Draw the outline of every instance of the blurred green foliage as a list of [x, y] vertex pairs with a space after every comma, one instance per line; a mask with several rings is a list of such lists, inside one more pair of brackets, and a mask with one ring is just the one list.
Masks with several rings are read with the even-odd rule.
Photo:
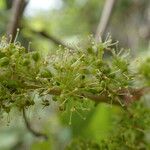
[[[0, 48], [0, 95], [1, 115], [0, 150], [17, 150], [26, 149], [37, 150], [43, 149], [48, 150], [52, 149], [57, 150], [61, 149], [76, 150], [84, 149], [95, 150], [113, 150], [117, 149], [126, 150], [131, 149], [136, 150], [148, 150], [150, 147], [149, 129], [150, 123], [149, 114], [149, 95], [143, 95], [144, 100], [129, 107], [129, 112], [122, 109], [122, 108], [111, 105], [112, 101], [110, 97], [110, 105], [100, 104], [93, 108], [94, 102], [80, 103], [74, 94], [67, 96], [68, 92], [73, 90], [77, 86], [79, 91], [83, 89], [94, 94], [107, 87], [110, 87], [109, 95], [112, 92], [111, 89], [128, 86], [131, 87], [137, 86], [141, 87], [150, 85], [150, 63], [149, 58], [143, 59], [141, 65], [135, 64], [134, 71], [130, 69], [130, 65], [132, 58], [131, 56], [122, 54], [118, 56], [114, 55], [106, 58], [104, 63], [98, 63], [97, 54], [95, 56], [95, 48], [103, 52], [107, 43], [98, 45], [93, 44], [87, 40], [87, 35], [95, 33], [101, 14], [105, 0], [63, 0], [62, 7], [47, 11], [40, 11], [32, 16], [24, 15], [20, 25], [21, 31], [18, 38], [24, 46], [23, 47], [18, 43], [7, 45], [4, 41]], [[138, 51], [147, 51], [149, 43], [149, 20], [148, 15], [150, 2], [147, 0], [123, 0], [117, 2], [106, 33], [110, 32], [114, 41], [119, 40], [121, 46], [130, 48], [133, 55], [140, 55]], [[20, 112], [13, 111], [9, 112], [12, 108], [16, 107], [21, 110], [23, 106], [29, 106], [34, 105], [28, 110], [31, 111], [29, 116], [32, 126], [47, 133], [50, 139], [49, 141], [41, 141], [31, 136], [23, 125], [23, 120], [19, 120]], [[24, 89], [26, 82], [42, 86], [46, 89], [53, 86], [60, 86], [64, 93], [61, 97], [53, 97], [54, 102], [46, 102], [52, 97], [41, 96], [41, 99], [36, 95], [34, 98], [33, 89]], [[10, 15], [10, 0], [0, 0], [0, 34], [5, 36]], [[33, 28], [36, 31], [44, 31], [53, 36], [77, 49], [78, 53], [74, 55], [69, 54], [68, 50], [62, 49], [51, 41], [43, 37], [32, 32]], [[108, 76], [109, 80], [105, 80], [101, 83], [95, 75], [98, 68], [101, 70], [102, 74]], [[63, 102], [66, 96], [69, 102], [66, 107], [58, 106]], [[77, 76], [83, 74], [82, 66], [87, 67], [91, 65], [84, 73], [84, 75], [74, 81]], [[80, 109], [71, 114], [71, 109], [75, 104]], [[26, 49], [37, 50], [28, 54]], [[53, 85], [49, 84], [51, 77], [53, 80]], [[86, 79], [86, 86], [82, 87], [81, 83], [83, 84]], [[103, 53], [99, 53], [99, 58], [103, 57]], [[133, 80], [133, 72], [137, 75]], [[95, 82], [94, 88], [90, 83]], [[53, 61], [52, 56], [58, 58]], [[71, 70], [70, 66], [75, 63]], [[125, 54], [129, 53], [125, 49]], [[95, 76], [90, 79], [89, 76]], [[111, 49], [117, 48], [112, 46]], [[84, 110], [81, 106], [85, 106]], [[137, 69], [139, 72], [134, 72]], [[136, 80], [137, 83], [132, 83]], [[81, 57], [83, 53], [85, 56]], [[71, 126], [69, 124], [71, 119]]]

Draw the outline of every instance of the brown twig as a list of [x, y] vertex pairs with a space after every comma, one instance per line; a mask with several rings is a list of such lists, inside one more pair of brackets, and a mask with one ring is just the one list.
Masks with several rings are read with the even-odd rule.
[[23, 0], [14, 0], [12, 5], [11, 12], [10, 20], [8, 24], [7, 31], [7, 33], [8, 39], [11, 34], [11, 42], [13, 42], [15, 38], [17, 30], [17, 29], [19, 26], [20, 20], [22, 16], [24, 10], [27, 4], [27, 1]]
[[34, 33], [40, 35], [49, 40], [53, 42], [54, 44], [59, 45], [60, 45], [65, 48], [72, 49], [73, 51], [74, 48], [69, 46], [60, 40], [53, 36], [49, 34], [48, 34], [44, 31], [36, 32], [38, 31], [31, 31]]
[[144, 88], [136, 89], [124, 89], [118, 90], [118, 92], [120, 96], [121, 99], [123, 99], [124, 104], [127, 106], [131, 104], [136, 101], [140, 100], [141, 97], [145, 94], [150, 92], [150, 87], [142, 87]]
[[[150, 87], [142, 87], [144, 88], [135, 89], [131, 88], [127, 89], [129, 88], [119, 89], [117, 91], [117, 89], [112, 92], [115, 93], [117, 97], [121, 99], [124, 104], [124, 105], [128, 105], [135, 101], [137, 101], [145, 94], [150, 92]], [[106, 93], [108, 92], [104, 92], [101, 94], [95, 94], [87, 92], [80, 92], [77, 94], [81, 97], [84, 97], [97, 103], [103, 102], [106, 103], [110, 103], [108, 94]], [[47, 92], [52, 95], [57, 95], [57, 96], [61, 95], [62, 91], [59, 87], [53, 87], [55, 88], [50, 88]], [[40, 86], [30, 85], [28, 85], [24, 86], [28, 89], [38, 89], [42, 88]], [[119, 103], [118, 99], [114, 99], [113, 104], [118, 105], [120, 105], [120, 101]]]
[[99, 23], [96, 31], [95, 38], [98, 43], [100, 39], [102, 37], [103, 37], [104, 34], [107, 28], [108, 24], [110, 20], [110, 18], [112, 14], [113, 9], [117, 0], [106, 0], [102, 13], [102, 15], [101, 15]]
[[[137, 89], [129, 88], [130, 89], [126, 88], [117, 90], [117, 89], [112, 92], [115, 93], [116, 97], [120, 98], [122, 100], [123, 104], [127, 106], [128, 105], [135, 101], [137, 101], [145, 94], [150, 92], [150, 87], [145, 87]], [[78, 92], [78, 95], [82, 98], [84, 97], [97, 103], [101, 103], [101, 102], [105, 103], [109, 103], [110, 105], [110, 102], [109, 97], [107, 92], [103, 92], [102, 94], [95, 94], [87, 92]], [[46, 92], [49, 92], [47, 93], [51, 95], [55, 95], [57, 96], [61, 95], [62, 91], [59, 87], [53, 87], [55, 88], [51, 88]], [[25, 87], [28, 89], [40, 89], [41, 87], [33, 85], [26, 85]], [[113, 104], [118, 105], [120, 105], [120, 101], [117, 100], [119, 99], [114, 99], [113, 102]]]
[[[150, 87], [143, 87], [145, 88], [137, 89], [125, 89], [117, 90], [115, 91], [116, 95], [120, 98], [125, 106], [127, 106], [132, 103], [139, 100], [144, 94], [150, 92]], [[110, 102], [109, 97], [107, 93], [99, 94], [101, 95], [97, 94], [94, 94], [86, 92], [82, 93], [78, 93], [78, 95], [80, 95], [82, 97], [88, 98], [88, 99], [93, 101], [97, 103], [101, 103], [101, 102], [110, 104]], [[61, 90], [58, 88], [54, 88], [49, 90], [49, 94], [55, 95], [59, 95], [61, 94]], [[120, 101], [117, 101], [119, 100], [114, 98], [113, 103], [115, 105], [120, 105]]]
[[42, 133], [38, 132], [33, 129], [32, 128], [28, 120], [26, 115], [25, 108], [23, 108], [23, 116], [25, 123], [26, 127], [30, 133], [36, 137], [40, 137], [46, 140], [48, 139], [48, 136]]

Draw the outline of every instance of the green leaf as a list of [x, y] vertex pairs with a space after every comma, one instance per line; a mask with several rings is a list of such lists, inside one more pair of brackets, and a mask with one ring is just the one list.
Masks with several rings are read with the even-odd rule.
[[51, 147], [51, 143], [48, 141], [44, 141], [42, 142], [35, 142], [33, 145], [32, 143], [31, 150], [51, 150], [52, 148]]

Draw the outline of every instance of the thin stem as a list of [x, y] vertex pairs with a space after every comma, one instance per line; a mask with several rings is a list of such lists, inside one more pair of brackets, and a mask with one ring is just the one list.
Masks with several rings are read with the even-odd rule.
[[96, 31], [95, 38], [97, 42], [99, 41], [101, 37], [103, 37], [104, 34], [106, 30], [112, 14], [113, 9], [117, 0], [106, 0], [102, 13], [102, 15], [101, 15], [99, 23]]
[[42, 36], [47, 39], [51, 41], [56, 45], [59, 45], [65, 48], [67, 48], [73, 50], [74, 50], [74, 48], [69, 46], [70, 45], [65, 44], [64, 42], [49, 34], [48, 34], [44, 31], [36, 32], [38, 31], [31, 31], [34, 33]]
[[11, 14], [7, 29], [7, 33], [8, 37], [10, 34], [12, 37], [12, 41], [10, 42], [13, 42], [15, 38], [17, 30], [17, 29], [19, 26], [20, 21], [23, 14], [23, 12], [27, 4], [27, 1], [23, 0], [14, 0], [12, 4], [11, 12], [12, 16]]

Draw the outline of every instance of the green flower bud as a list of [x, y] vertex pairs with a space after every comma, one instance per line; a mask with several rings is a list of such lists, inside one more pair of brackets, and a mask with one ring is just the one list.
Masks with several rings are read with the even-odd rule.
[[51, 78], [52, 76], [51, 72], [49, 70], [45, 69], [46, 70], [43, 70], [40, 74], [41, 77], [46, 78]]
[[22, 63], [23, 66], [28, 66], [30, 63], [31, 62], [27, 59], [24, 59]]
[[9, 65], [9, 61], [10, 62], [8, 57], [4, 57], [0, 59], [0, 66], [3, 67]]
[[1, 58], [5, 57], [5, 53], [1, 52], [0, 53], [0, 58]]
[[38, 52], [34, 52], [32, 55], [32, 59], [36, 62], [40, 59], [40, 56]]

